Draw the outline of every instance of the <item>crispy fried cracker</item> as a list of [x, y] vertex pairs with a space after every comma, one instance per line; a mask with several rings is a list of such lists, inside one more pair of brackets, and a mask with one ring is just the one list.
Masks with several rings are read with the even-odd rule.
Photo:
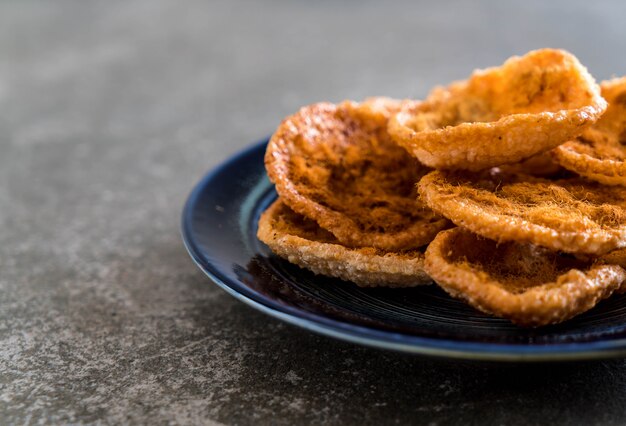
[[391, 251], [420, 247], [430, 242], [436, 233], [447, 225], [447, 220], [437, 216], [417, 199], [415, 184], [428, 170], [392, 141], [386, 130], [388, 118], [398, 107], [398, 103], [387, 98], [372, 98], [360, 104], [348, 100], [340, 104], [320, 103], [308, 106], [283, 121], [271, 139], [266, 152], [265, 161], [268, 174], [284, 202], [295, 211], [314, 220], [323, 228], [333, 233], [342, 244], [351, 247], [373, 247]]
[[361, 248], [355, 249], [342, 246], [332, 234], [318, 226], [315, 221], [308, 219], [293, 211], [278, 198], [263, 214], [259, 222], [258, 238], [269, 246], [273, 252], [295, 264], [319, 274], [336, 277], [353, 282], [362, 287], [409, 287], [433, 282], [423, 271], [424, 251], [417, 250], [395, 253], [372, 248]]
[[573, 253], [602, 254], [614, 249], [626, 246], [626, 188], [605, 186], [578, 178], [551, 180], [520, 175], [514, 176], [501, 173], [483, 173], [479, 175], [469, 173], [434, 171], [424, 177], [419, 184], [419, 191], [424, 202], [457, 225], [468, 229], [475, 233], [499, 242], [510, 241], [532, 243], [555, 250]]
[[556, 148], [553, 152], [556, 159], [564, 167], [590, 179], [609, 185], [619, 185], [626, 186], [626, 76], [622, 78], [601, 82], [601, 95], [607, 100], [609, 105], [604, 115], [591, 127], [575, 140], [566, 143]]
[[570, 255], [559, 254], [537, 246], [512, 242], [499, 244], [491, 240], [482, 238], [460, 228], [440, 232], [426, 250], [425, 268], [437, 283], [452, 296], [462, 299], [483, 312], [506, 318], [519, 325], [534, 327], [562, 322], [592, 308], [601, 300], [620, 290], [626, 279], [626, 270], [617, 265], [595, 264], [591, 261], [580, 260]]
[[519, 161], [550, 149], [570, 140], [596, 121], [607, 107], [593, 78], [574, 56], [562, 50], [543, 49], [529, 52], [526, 56], [509, 58], [502, 66], [475, 71], [467, 81], [455, 82], [446, 88], [435, 88], [424, 102], [407, 103], [389, 122], [389, 131], [393, 138], [426, 165], [440, 169], [459, 169], [475, 171]]

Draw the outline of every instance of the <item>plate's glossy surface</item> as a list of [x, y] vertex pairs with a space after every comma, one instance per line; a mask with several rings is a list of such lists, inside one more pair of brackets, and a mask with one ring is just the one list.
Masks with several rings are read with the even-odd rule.
[[202, 270], [226, 291], [248, 304], [275, 317], [316, 332], [367, 345], [403, 351], [448, 357], [493, 360], [563, 360], [626, 355], [626, 295], [614, 296], [590, 311], [564, 324], [534, 330], [518, 328], [507, 321], [489, 317], [448, 296], [435, 285], [408, 289], [362, 289], [350, 283], [315, 275], [271, 254], [270, 250], [256, 238], [256, 226], [260, 213], [276, 198], [276, 194], [264, 171], [263, 157], [267, 141], [263, 141], [230, 159], [210, 173], [198, 184], [189, 197], [183, 213], [182, 224], [183, 239], [192, 257]]

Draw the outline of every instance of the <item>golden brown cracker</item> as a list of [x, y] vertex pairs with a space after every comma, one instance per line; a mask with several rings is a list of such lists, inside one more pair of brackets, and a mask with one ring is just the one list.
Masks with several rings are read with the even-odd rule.
[[339, 104], [321, 103], [310, 105], [284, 120], [270, 140], [266, 153], [265, 162], [268, 174], [284, 202], [295, 211], [314, 220], [323, 228], [331, 232], [344, 245], [352, 247], [373, 247], [391, 251], [420, 247], [430, 242], [436, 233], [447, 225], [447, 221], [436, 215], [417, 199], [415, 184], [428, 170], [392, 141], [386, 130], [389, 116], [399, 108], [398, 102], [385, 98], [373, 98], [361, 103], [346, 101]]
[[441, 287], [454, 297], [462, 299], [479, 310], [499, 317], [506, 318], [519, 325], [534, 327], [562, 322], [592, 308], [601, 300], [610, 296], [613, 292], [621, 289], [626, 278], [626, 270], [617, 265], [597, 264], [590, 260], [580, 260], [571, 255], [564, 255], [534, 245], [511, 242], [499, 244], [491, 240], [479, 237], [459, 227], [439, 233], [426, 250], [425, 269]]
[[406, 103], [400, 112], [390, 120], [389, 131], [393, 138], [426, 165], [439, 169], [460, 169], [474, 171], [516, 162], [553, 148], [575, 137], [599, 118], [606, 108], [606, 104], [594, 79], [573, 55], [562, 50], [542, 49], [508, 59], [502, 66], [475, 71], [468, 80], [453, 83], [446, 88], [435, 88], [424, 102]]
[[279, 198], [263, 214], [259, 222], [258, 238], [270, 247], [274, 253], [290, 262], [319, 274], [336, 277], [353, 282], [362, 287], [409, 287], [432, 283], [431, 279], [423, 271], [424, 253], [418, 249], [395, 253], [373, 248], [349, 248], [341, 245], [333, 235], [319, 227], [315, 221], [306, 218], [290, 209]]
[[602, 117], [579, 137], [554, 149], [553, 153], [557, 161], [564, 167], [578, 174], [607, 185], [619, 185], [626, 186], [626, 77], [601, 82], [601, 94], [607, 101], [609, 106]]
[[626, 246], [626, 188], [605, 186], [578, 178], [551, 180], [520, 175], [514, 176], [501, 173], [488, 173], [476, 174], [453, 172], [434, 171], [424, 177], [419, 184], [419, 191], [424, 202], [434, 210], [458, 225], [484, 237], [500, 242], [511, 241], [536, 244], [554, 250], [575, 253], [600, 254]]

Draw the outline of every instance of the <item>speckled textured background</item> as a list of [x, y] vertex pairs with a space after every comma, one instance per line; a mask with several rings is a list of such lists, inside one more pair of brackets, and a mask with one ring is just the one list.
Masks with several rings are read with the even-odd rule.
[[490, 365], [432, 360], [363, 348], [322, 337], [282, 324], [241, 304], [210, 283], [185, 254], [179, 235], [179, 215], [187, 193], [205, 171], [274, 129], [282, 117], [308, 102], [380, 95], [420, 98], [430, 86], [466, 76], [473, 68], [498, 64], [510, 55], [546, 45], [572, 50], [598, 79], [626, 74], [626, 5], [619, 2], [461, 2], [421, 3], [265, 1], [143, 1], [120, 2], [0, 2], [0, 424], [68, 423], [206, 424], [395, 424], [417, 423], [432, 424], [623, 424], [626, 412], [626, 363], [621, 360], [553, 365]]

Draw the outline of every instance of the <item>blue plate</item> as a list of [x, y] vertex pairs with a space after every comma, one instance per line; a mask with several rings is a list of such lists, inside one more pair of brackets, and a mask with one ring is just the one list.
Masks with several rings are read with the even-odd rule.
[[364, 289], [343, 281], [315, 275], [273, 255], [269, 249], [256, 238], [257, 222], [261, 213], [277, 196], [265, 173], [263, 159], [267, 139], [231, 158], [204, 177], [189, 196], [182, 217], [182, 233], [185, 244], [194, 261], [214, 282], [238, 299], [263, 312], [292, 324], [326, 335], [360, 344], [407, 352], [453, 358], [492, 360], [525, 361], [583, 359], [626, 355], [626, 295], [612, 297], [592, 310], [564, 324], [536, 329], [521, 329], [504, 320], [490, 317], [447, 295], [435, 285], [408, 289]]

